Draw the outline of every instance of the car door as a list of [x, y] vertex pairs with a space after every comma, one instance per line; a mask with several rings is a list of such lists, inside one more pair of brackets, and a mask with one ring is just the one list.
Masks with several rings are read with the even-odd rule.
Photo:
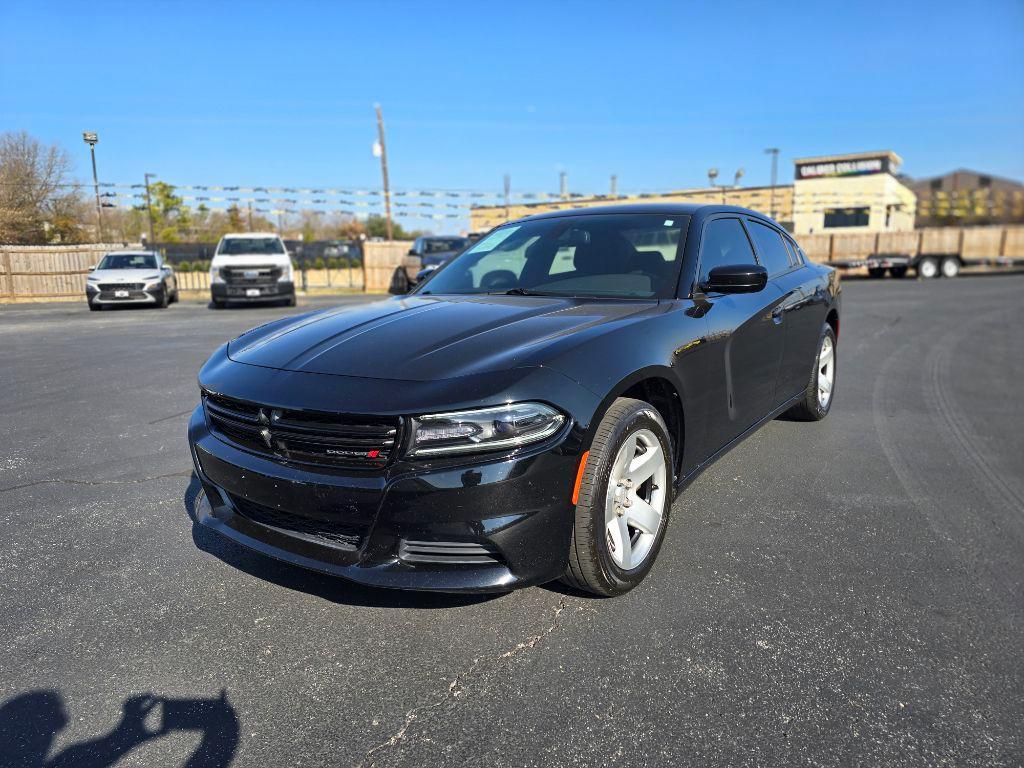
[[773, 403], [779, 406], [806, 389], [811, 369], [812, 356], [816, 353], [822, 321], [815, 310], [813, 287], [809, 285], [808, 272], [785, 234], [765, 222], [749, 217], [747, 225], [760, 260], [769, 270], [769, 282], [777, 285], [783, 299], [777, 310], [780, 314], [784, 331], [784, 345]]
[[710, 456], [755, 424], [772, 410], [775, 386], [784, 345], [784, 332], [776, 308], [781, 302], [781, 292], [771, 281], [762, 291], [751, 293], [721, 294], [705, 291], [700, 287], [713, 267], [729, 264], [756, 264], [756, 257], [741, 216], [719, 215], [705, 220], [702, 231], [694, 300], [703, 307], [708, 326], [706, 359], [709, 365], [708, 380], [710, 392], [706, 433], [707, 452]]

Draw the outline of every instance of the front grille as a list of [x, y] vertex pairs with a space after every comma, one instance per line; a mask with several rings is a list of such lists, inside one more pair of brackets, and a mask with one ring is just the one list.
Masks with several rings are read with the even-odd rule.
[[102, 291], [98, 294], [99, 300], [110, 301], [128, 301], [148, 298], [148, 294], [143, 291], [130, 290], [128, 292], [128, 296], [119, 296], [113, 291]]
[[235, 267], [222, 267], [219, 272], [223, 280], [229, 285], [245, 287], [252, 287], [275, 284], [282, 275], [282, 267], [233, 266]]
[[402, 421], [397, 417], [357, 416], [279, 409], [206, 392], [203, 399], [206, 413], [213, 431], [220, 437], [256, 453], [283, 460], [334, 466], [375, 468], [385, 466], [398, 445]]
[[331, 546], [353, 552], [360, 546], [362, 539], [360, 528], [339, 522], [314, 519], [282, 510], [271, 508], [229, 493], [232, 504], [240, 515], [256, 523], [308, 539], [313, 539]]
[[407, 540], [402, 539], [399, 548], [399, 557], [403, 562], [454, 565], [495, 565], [501, 563], [500, 556], [487, 546], [469, 542], [442, 542]]
[[144, 283], [138, 282], [140, 283], [99, 283], [97, 287], [102, 292], [113, 292], [117, 290], [142, 291], [146, 287]]

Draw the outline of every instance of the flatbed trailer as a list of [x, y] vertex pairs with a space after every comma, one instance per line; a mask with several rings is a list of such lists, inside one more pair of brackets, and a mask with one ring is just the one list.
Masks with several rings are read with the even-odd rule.
[[956, 277], [963, 269], [1024, 267], [1024, 226], [1017, 224], [962, 227], [929, 227], [913, 230], [895, 231], [825, 232], [797, 235], [797, 240], [806, 254], [813, 260], [844, 270], [864, 269], [870, 277], [880, 278], [889, 275], [898, 278], [905, 277], [912, 273], [921, 278]]

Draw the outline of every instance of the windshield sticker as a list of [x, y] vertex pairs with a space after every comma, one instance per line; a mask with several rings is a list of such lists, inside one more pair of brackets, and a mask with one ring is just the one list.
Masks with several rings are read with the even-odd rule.
[[669, 227], [673, 226], [674, 222], [674, 220], [670, 219], [668, 219], [664, 221], [664, 226]]
[[497, 230], [488, 236], [477, 242], [467, 253], [472, 253], [492, 250], [517, 231], [521, 226], [517, 226], [505, 227]]

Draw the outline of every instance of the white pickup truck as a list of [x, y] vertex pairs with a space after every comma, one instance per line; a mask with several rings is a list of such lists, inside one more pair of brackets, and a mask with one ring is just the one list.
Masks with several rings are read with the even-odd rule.
[[295, 307], [296, 301], [292, 263], [282, 240], [278, 235], [271, 233], [240, 233], [224, 235], [219, 242], [210, 267], [210, 283], [212, 304], [216, 308], [222, 308], [230, 302], [276, 302]]

